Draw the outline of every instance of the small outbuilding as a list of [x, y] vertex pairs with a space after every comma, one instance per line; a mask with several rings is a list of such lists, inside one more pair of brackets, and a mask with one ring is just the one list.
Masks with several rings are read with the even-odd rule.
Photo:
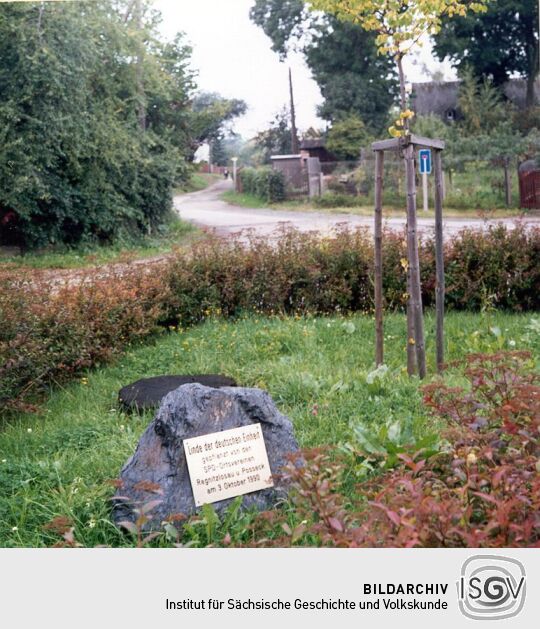
[[527, 160], [520, 165], [518, 169], [520, 196], [520, 207], [524, 209], [540, 209], [540, 167], [535, 160]]
[[326, 148], [326, 142], [324, 138], [317, 138], [315, 139], [303, 139], [300, 145], [300, 152], [303, 158], [317, 157], [321, 163], [332, 162], [337, 162], [337, 157]]

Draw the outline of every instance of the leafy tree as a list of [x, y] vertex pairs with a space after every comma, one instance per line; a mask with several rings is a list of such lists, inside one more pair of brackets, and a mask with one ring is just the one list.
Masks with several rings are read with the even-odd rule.
[[290, 126], [290, 119], [288, 110], [285, 106], [274, 118], [271, 122], [269, 128], [260, 132], [255, 136], [254, 141], [257, 148], [258, 157], [253, 156], [255, 163], [264, 164], [270, 164], [272, 155], [290, 154], [292, 150], [292, 142]]
[[339, 160], [352, 160], [359, 159], [361, 149], [367, 146], [372, 139], [363, 122], [358, 116], [353, 115], [349, 115], [333, 123], [332, 127], [328, 133], [326, 145], [329, 151], [336, 155]]
[[403, 67], [403, 58], [418, 42], [423, 36], [436, 33], [440, 30], [443, 18], [458, 15], [466, 15], [468, 10], [480, 11], [485, 9], [486, 0], [417, 0], [413, 3], [408, 0], [309, 0], [308, 4], [314, 9], [333, 13], [338, 19], [360, 25], [367, 31], [376, 33], [375, 42], [380, 52], [389, 55], [397, 65], [400, 83], [400, 95], [402, 110], [406, 109], [405, 77]]
[[[0, 9], [0, 220], [4, 240], [10, 239], [26, 247], [58, 242], [74, 243], [83, 240], [105, 240], [144, 233], [166, 220], [170, 211], [171, 189], [175, 178], [186, 174], [181, 142], [171, 143], [177, 121], [170, 113], [176, 108], [184, 108], [191, 89], [190, 78], [167, 72], [165, 49], [155, 37], [155, 15], [147, 11], [142, 29], [134, 29], [127, 2], [100, 0], [95, 2], [1, 4]], [[136, 64], [141, 38], [145, 43], [144, 67], [142, 72], [149, 125], [144, 132], [139, 124], [140, 85]], [[177, 61], [188, 59], [189, 50], [178, 46]]]
[[489, 80], [479, 81], [472, 73], [470, 69], [466, 69], [459, 87], [458, 100], [458, 106], [461, 118], [459, 125], [462, 135], [473, 135], [481, 133], [490, 133], [495, 126], [503, 123], [506, 119], [511, 117], [509, 109], [503, 102], [500, 93]]
[[457, 68], [471, 67], [477, 76], [492, 80], [495, 86], [499, 86], [506, 82], [515, 72], [527, 80], [527, 104], [531, 107], [534, 103], [534, 83], [539, 71], [538, 16], [538, 0], [490, 0], [485, 13], [457, 16], [443, 23], [440, 32], [435, 35], [435, 52], [441, 60], [448, 56]]
[[35, 2], [0, 5], [0, 239], [30, 247], [60, 242], [71, 243], [87, 240], [105, 241], [147, 233], [169, 219], [173, 183], [187, 179], [194, 150], [210, 137], [219, 137], [228, 122], [245, 110], [244, 102], [203, 94], [194, 99], [195, 77], [190, 67], [191, 50], [180, 33], [171, 43], [160, 41], [158, 28], [160, 17], [149, 0], [86, 0], [70, 3]]
[[227, 99], [216, 93], [208, 92], [200, 92], [193, 100], [191, 122], [191, 148], [193, 156], [199, 147], [208, 142], [213, 143], [221, 141], [228, 130], [227, 126], [236, 118], [244, 114], [247, 109], [246, 103], [238, 99]]
[[224, 138], [218, 137], [211, 141], [210, 146], [210, 160], [212, 164], [219, 166], [226, 166], [228, 162], [228, 156], [225, 145]]
[[375, 36], [355, 24], [345, 23], [328, 14], [321, 17], [307, 11], [303, 0], [257, 0], [251, 11], [251, 19], [261, 28], [272, 41], [272, 47], [283, 59], [290, 48], [296, 48], [302, 52], [324, 99], [318, 113], [325, 120], [332, 121], [352, 113], [359, 115], [371, 129], [379, 131], [386, 119], [386, 115], [397, 94], [397, 87], [394, 68], [386, 57], [377, 55]]

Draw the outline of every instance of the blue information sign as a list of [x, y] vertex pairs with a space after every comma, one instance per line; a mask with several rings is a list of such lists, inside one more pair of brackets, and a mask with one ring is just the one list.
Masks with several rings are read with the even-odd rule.
[[419, 152], [419, 170], [420, 174], [431, 174], [432, 170], [432, 157], [430, 149], [421, 149]]

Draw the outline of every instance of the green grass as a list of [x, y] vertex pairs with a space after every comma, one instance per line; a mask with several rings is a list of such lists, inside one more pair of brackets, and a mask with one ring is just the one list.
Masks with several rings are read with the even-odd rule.
[[200, 235], [200, 231], [189, 223], [181, 220], [175, 215], [171, 215], [169, 223], [164, 225], [160, 233], [131, 242], [119, 242], [115, 244], [106, 246], [91, 245], [72, 248], [62, 247], [52, 247], [18, 256], [0, 257], [0, 264], [8, 264], [14, 268], [57, 269], [75, 269], [119, 262], [129, 259], [145, 258], [168, 253], [177, 247], [185, 246], [191, 243]]
[[273, 208], [278, 208], [277, 204], [272, 204], [254, 195], [245, 193], [239, 193], [229, 189], [220, 195], [223, 200], [233, 205], [248, 208], [256, 209]]
[[[348, 214], [369, 217], [373, 217], [373, 204], [363, 204], [367, 200], [363, 197], [359, 197], [359, 204], [354, 206], [343, 206], [339, 205], [328, 207], [318, 207], [306, 199], [293, 199], [279, 203], [269, 203], [253, 195], [228, 191], [221, 194], [222, 199], [230, 204], [246, 208], [259, 209], [267, 209], [287, 211], [315, 212], [333, 214]], [[459, 207], [448, 207], [444, 206], [444, 213], [445, 217], [460, 218], [492, 218], [519, 217], [524, 212], [512, 208], [506, 209], [498, 208], [490, 210], [484, 210], [471, 207], [467, 208]], [[394, 199], [384, 207], [383, 212], [384, 217], [403, 217], [405, 212], [405, 206], [399, 207]], [[434, 218], [434, 208], [430, 207], [426, 213], [419, 204], [418, 213], [419, 218]], [[418, 197], [418, 204], [422, 199]]]
[[[373, 429], [391, 419], [410, 421], [417, 437], [438, 429], [423, 408], [417, 380], [405, 377], [405, 318], [401, 315], [389, 315], [385, 326], [388, 374], [380, 386], [367, 385], [366, 376], [373, 368], [373, 318], [360, 315], [347, 318], [245, 318], [233, 323], [217, 319], [186, 330], [171, 330], [150, 344], [133, 348], [114, 365], [87, 373], [86, 377], [52, 393], [39, 415], [23, 414], [4, 419], [0, 429], [0, 546], [38, 547], [52, 545], [59, 537], [42, 527], [55, 516], [66, 516], [73, 520], [77, 539], [87, 547], [102, 544], [115, 546], [130, 545], [129, 537], [122, 535], [109, 520], [109, 498], [114, 491], [106, 480], [116, 478], [152, 417], [150, 413], [140, 417], [119, 412], [116, 399], [118, 388], [140, 377], [170, 373], [221, 373], [233, 376], [241, 385], [267, 388], [280, 409], [292, 419], [300, 445], [345, 444], [353, 439], [351, 426], [359, 423]], [[447, 318], [447, 356], [450, 361], [473, 351], [492, 351], [502, 348], [532, 349], [538, 362], [540, 358], [540, 335], [528, 315], [490, 314], [449, 314]], [[247, 525], [252, 515], [233, 513], [232, 539], [245, 539]], [[209, 542], [203, 524], [189, 528], [185, 538], [198, 546]], [[426, 322], [429, 369], [433, 373], [433, 315], [428, 313]], [[447, 375], [453, 383], [461, 380], [456, 368]]]
[[194, 192], [203, 190], [222, 178], [221, 175], [201, 173], [194, 173], [186, 184], [176, 189], [174, 194], [180, 194]]

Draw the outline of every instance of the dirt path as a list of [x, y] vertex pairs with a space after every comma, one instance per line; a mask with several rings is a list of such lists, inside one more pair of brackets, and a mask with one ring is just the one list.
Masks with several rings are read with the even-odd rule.
[[[220, 234], [225, 235], [252, 228], [259, 235], [269, 235], [281, 225], [286, 224], [293, 226], [301, 231], [318, 231], [323, 234], [330, 233], [335, 226], [345, 224], [353, 228], [360, 227], [373, 228], [373, 218], [348, 214], [329, 214], [322, 212], [302, 212], [265, 209], [250, 209], [234, 206], [220, 199], [220, 195], [226, 190], [232, 189], [232, 181], [220, 181], [205, 190], [174, 198], [174, 206], [181, 218], [207, 228], [213, 228]], [[465, 228], [485, 230], [491, 225], [502, 223], [512, 229], [516, 223], [515, 218], [486, 220], [478, 218], [446, 218], [444, 224], [444, 235], [457, 233]], [[434, 231], [434, 222], [432, 218], [423, 218], [419, 215], [418, 221], [419, 231], [428, 234]], [[405, 225], [405, 217], [385, 219], [385, 225], [392, 230], [402, 231]], [[528, 217], [520, 220], [526, 224], [540, 226], [540, 217]]]

